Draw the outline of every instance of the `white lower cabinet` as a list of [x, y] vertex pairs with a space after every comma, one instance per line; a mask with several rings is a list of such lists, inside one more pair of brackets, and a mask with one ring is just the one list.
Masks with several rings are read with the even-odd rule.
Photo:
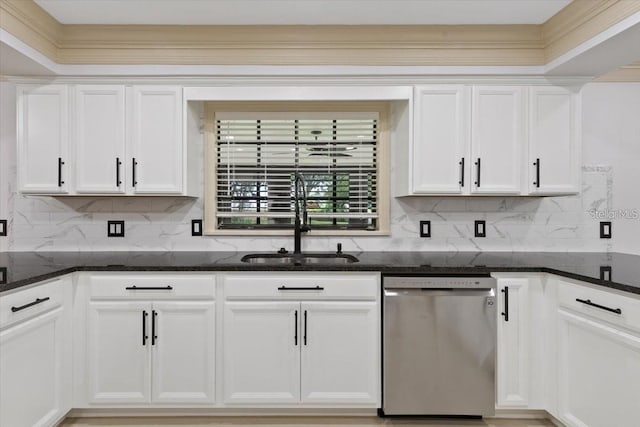
[[[558, 316], [558, 410], [556, 416], [566, 425], [574, 427], [629, 427], [638, 425], [638, 410], [640, 403], [640, 324], [633, 322], [639, 320], [640, 299], [579, 287], [573, 284], [561, 283]], [[602, 308], [621, 309], [619, 314]], [[601, 306], [582, 303], [579, 307], [577, 299]]]
[[150, 401], [150, 368], [149, 364], [150, 352], [148, 337], [147, 325], [150, 308], [148, 303], [130, 302], [91, 302], [89, 307], [88, 366], [89, 399], [91, 403], [146, 403]]
[[51, 311], [0, 333], [0, 370], [2, 378], [0, 393], [0, 425], [16, 427], [38, 427], [54, 425], [66, 411], [62, 406], [61, 398], [62, 370], [62, 343], [59, 337], [62, 333], [62, 308]]
[[56, 425], [71, 408], [70, 362], [71, 354], [69, 328], [71, 286], [67, 278], [61, 278], [49, 283], [5, 296], [0, 302], [0, 425], [9, 427], [46, 427]]
[[301, 401], [312, 403], [326, 403], [335, 402], [359, 404], [371, 404], [377, 401], [378, 358], [374, 356], [379, 350], [376, 345], [378, 341], [377, 314], [377, 306], [375, 302], [307, 302], [301, 304], [302, 321], [301, 370]]
[[531, 374], [529, 362], [529, 330], [531, 326], [529, 316], [528, 279], [499, 279], [497, 289], [498, 317], [497, 344], [497, 397], [496, 402], [498, 408], [522, 407], [526, 408], [529, 402], [529, 378]]
[[232, 405], [267, 405], [284, 407], [313, 406], [338, 407], [378, 407], [380, 399], [380, 326], [377, 276], [369, 275], [350, 280], [349, 275], [323, 276], [275, 276], [229, 275], [225, 282], [224, 322], [223, 333], [224, 403]]
[[269, 404], [294, 403], [300, 401], [300, 335], [299, 326], [300, 304], [296, 302], [242, 302], [225, 302], [224, 323], [223, 363], [224, 369], [224, 403], [265, 403]]
[[214, 352], [214, 302], [111, 302], [93, 301], [89, 303], [88, 358], [89, 404], [201, 404], [214, 402], [214, 371], [215, 367]]

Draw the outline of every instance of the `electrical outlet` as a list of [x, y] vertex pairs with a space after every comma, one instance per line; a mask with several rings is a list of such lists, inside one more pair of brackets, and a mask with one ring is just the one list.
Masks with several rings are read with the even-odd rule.
[[608, 239], [612, 238], [612, 223], [609, 221], [602, 221], [604, 222], [600, 222], [600, 238], [604, 238]]
[[7, 271], [7, 267], [0, 267], [0, 285], [8, 283], [7, 282], [8, 278], [7, 279], [8, 274]]
[[125, 235], [125, 221], [119, 220], [117, 221], [108, 221], [108, 232], [107, 236], [110, 237], [124, 237]]
[[194, 236], [201, 236], [203, 235], [202, 224], [202, 220], [200, 219], [193, 219], [191, 222], [191, 235]]
[[612, 267], [610, 266], [600, 266], [600, 279], [603, 280], [608, 281], [612, 281]]
[[482, 220], [476, 220], [474, 224], [474, 231], [475, 237], [486, 237], [486, 221]]
[[0, 221], [0, 236], [7, 236], [8, 231], [7, 228], [7, 220], [5, 219], [1, 220]]
[[420, 221], [419, 228], [420, 226], [420, 237], [426, 237], [430, 238], [431, 236], [431, 221], [429, 220], [423, 220], [425, 221]]

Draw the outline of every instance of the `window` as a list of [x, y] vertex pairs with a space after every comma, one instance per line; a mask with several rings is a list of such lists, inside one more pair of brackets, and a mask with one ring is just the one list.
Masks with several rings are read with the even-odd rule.
[[[379, 233], [388, 229], [387, 203], [379, 203], [388, 198], [387, 181], [380, 173], [388, 159], [385, 153], [386, 129], [386, 108], [373, 109], [371, 103], [351, 103], [331, 106], [347, 108], [328, 112], [324, 103], [320, 112], [319, 104], [296, 103], [278, 106], [299, 110], [295, 111], [275, 111], [273, 105], [260, 111], [234, 111], [224, 106], [207, 106], [207, 169], [205, 232], [228, 234], [255, 234], [257, 230], [269, 231], [273, 234], [288, 234], [293, 227], [294, 215], [294, 173], [302, 174], [306, 184], [308, 222], [315, 234], [344, 234]], [[364, 104], [368, 107], [358, 112], [358, 104]]]

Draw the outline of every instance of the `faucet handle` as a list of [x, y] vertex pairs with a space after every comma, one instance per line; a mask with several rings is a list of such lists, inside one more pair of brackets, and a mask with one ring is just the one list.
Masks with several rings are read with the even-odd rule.
[[286, 254], [289, 252], [283, 247], [281, 247], [277, 252], [277, 253], [282, 254]]
[[338, 254], [342, 254], [342, 243], [337, 243], [337, 248], [336, 253]]

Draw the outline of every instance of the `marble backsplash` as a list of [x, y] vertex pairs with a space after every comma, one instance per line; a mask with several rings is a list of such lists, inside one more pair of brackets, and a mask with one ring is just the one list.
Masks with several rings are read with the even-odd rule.
[[[442, 197], [391, 198], [391, 235], [353, 238], [315, 236], [311, 233], [303, 237], [303, 250], [333, 250], [337, 242], [342, 242], [345, 251], [575, 251], [611, 251], [611, 240], [599, 238], [599, 221], [589, 213], [612, 208], [612, 167], [588, 165], [582, 168], [582, 194], [574, 196], [550, 197]], [[191, 219], [203, 219], [203, 199], [168, 197], [63, 197], [27, 196], [15, 193], [15, 181], [10, 179], [4, 182], [8, 215], [8, 236], [2, 237], [4, 250], [13, 251], [179, 251], [202, 250], [233, 251], [270, 251], [283, 247], [292, 248], [292, 237], [191, 236]], [[124, 220], [126, 233], [124, 238], [107, 237], [107, 220]], [[474, 238], [474, 220], [486, 220], [486, 238]], [[431, 220], [431, 238], [419, 237], [420, 220]], [[9, 176], [15, 176], [15, 171], [9, 171]]]

